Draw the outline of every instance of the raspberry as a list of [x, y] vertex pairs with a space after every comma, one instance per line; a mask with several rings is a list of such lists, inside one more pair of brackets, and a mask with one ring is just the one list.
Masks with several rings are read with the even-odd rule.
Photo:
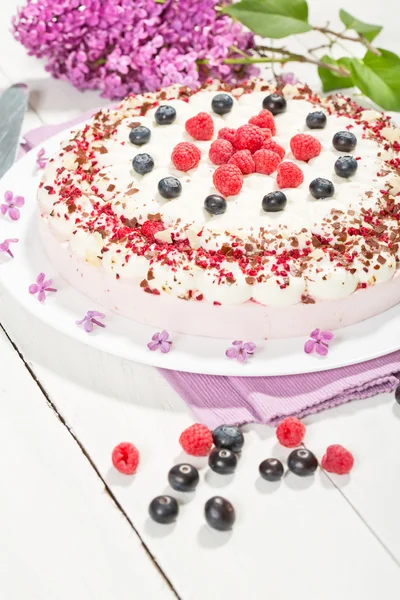
[[297, 160], [307, 161], [319, 155], [321, 151], [321, 145], [319, 141], [311, 135], [305, 134], [297, 134], [290, 140], [290, 145], [292, 152], [294, 156]]
[[301, 170], [296, 164], [289, 162], [284, 162], [278, 165], [277, 182], [279, 188], [295, 188], [299, 186], [303, 182], [304, 178], [303, 172]]
[[233, 145], [234, 143], [234, 139], [236, 131], [235, 129], [226, 127], [221, 129], [220, 129], [218, 133], [218, 138], [220, 139], [224, 139], [228, 141]]
[[252, 156], [251, 152], [248, 150], [242, 150], [238, 151], [230, 158], [229, 163], [237, 166], [243, 175], [254, 173], [255, 171], [255, 163]]
[[187, 171], [191, 169], [196, 167], [199, 163], [201, 158], [201, 153], [199, 149], [193, 144], [189, 142], [183, 142], [177, 144], [174, 148], [171, 155], [171, 159], [174, 165], [178, 170], [183, 171]]
[[193, 456], [207, 456], [209, 453], [213, 443], [212, 434], [210, 430], [204, 425], [196, 423], [184, 430], [179, 438], [179, 442], [185, 452]]
[[204, 112], [199, 112], [196, 116], [191, 118], [186, 121], [185, 126], [186, 130], [194, 139], [206, 141], [211, 139], [213, 135], [214, 131], [214, 124], [212, 119], [209, 114]]
[[231, 196], [239, 194], [243, 184], [243, 176], [240, 170], [236, 165], [231, 164], [229, 165], [223, 165], [217, 168], [213, 175], [213, 183], [217, 190], [224, 196]]
[[342, 446], [337, 444], [328, 447], [325, 454], [322, 459], [321, 464], [323, 469], [331, 473], [335, 473], [341, 475], [349, 473], [354, 465], [354, 456], [346, 449]]
[[154, 221], [148, 220], [143, 223], [141, 227], [141, 231], [142, 235], [148, 239], [150, 241], [154, 241], [154, 234], [160, 231], [164, 230], [164, 226], [162, 222], [158, 221]]
[[270, 129], [272, 135], [276, 135], [276, 129], [274, 117], [272, 113], [266, 109], [262, 109], [258, 115], [254, 116], [249, 119], [249, 123], [257, 126], [261, 128], [266, 128]]
[[209, 154], [210, 159], [213, 164], [218, 165], [226, 164], [234, 153], [234, 149], [231, 143], [224, 139], [218, 139], [213, 141], [210, 147]]
[[286, 153], [285, 149], [272, 139], [266, 139], [263, 144], [263, 148], [275, 152], [283, 159]]
[[264, 140], [263, 134], [259, 127], [252, 125], [243, 125], [237, 129], [234, 139], [234, 145], [238, 150], [242, 150], [247, 149], [252, 153], [261, 148]]
[[121, 473], [127, 475], [131, 475], [135, 473], [139, 464], [139, 459], [140, 457], [139, 452], [135, 446], [131, 443], [127, 442], [122, 442], [116, 446], [113, 450], [112, 455], [112, 462], [114, 467]]
[[293, 448], [299, 446], [302, 442], [304, 438], [306, 429], [303, 423], [298, 419], [294, 417], [288, 417], [277, 426], [276, 432], [277, 438], [280, 444], [284, 446], [289, 448]]
[[272, 134], [271, 130], [267, 128], [261, 128], [262, 134], [263, 132], [264, 140], [267, 140], [271, 138]]
[[255, 169], [257, 173], [269, 175], [274, 171], [275, 171], [281, 161], [279, 154], [266, 149], [261, 149], [256, 151], [253, 156], [255, 164]]

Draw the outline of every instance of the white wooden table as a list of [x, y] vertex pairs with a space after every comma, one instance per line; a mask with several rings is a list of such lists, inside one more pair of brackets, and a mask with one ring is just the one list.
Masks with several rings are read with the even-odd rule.
[[[202, 469], [202, 481], [193, 498], [187, 499], [175, 526], [157, 526], [146, 516], [150, 499], [166, 490], [166, 472], [181, 456], [177, 440], [181, 431], [193, 421], [184, 403], [155, 369], [122, 361], [65, 338], [32, 319], [6, 298], [0, 305], [0, 594], [1, 600], [119, 600], [180, 598], [184, 600], [229, 599], [373, 600], [400, 596], [400, 520], [399, 516], [400, 470], [400, 408], [389, 394], [357, 402], [306, 419], [308, 446], [320, 457], [328, 444], [341, 443], [355, 453], [356, 465], [351, 477], [328, 476], [322, 472], [305, 481], [290, 475], [279, 484], [268, 484], [258, 478], [258, 462], [271, 455], [285, 458], [286, 452], [276, 444], [273, 428], [258, 426], [247, 427], [246, 447], [235, 477], [220, 478]], [[49, 79], [40, 62], [28, 57], [8, 32], [10, 18], [18, 2], [7, 0], [0, 7], [0, 89], [19, 81], [27, 82], [32, 94], [23, 130], [67, 120], [103, 103], [96, 93], [80, 94], [67, 84]], [[375, 3], [352, 0], [349, 10], [364, 20], [386, 24], [381, 44], [398, 52], [396, 2]], [[231, 534], [212, 532], [203, 523], [203, 505], [208, 498], [219, 493], [229, 498], [237, 508], [238, 521]], [[126, 478], [111, 468], [110, 450], [122, 440], [131, 440], [141, 449], [141, 469], [134, 478]], [[315, 0], [310, 3], [314, 22], [333, 17], [342, 3], [332, 0], [328, 3]]]

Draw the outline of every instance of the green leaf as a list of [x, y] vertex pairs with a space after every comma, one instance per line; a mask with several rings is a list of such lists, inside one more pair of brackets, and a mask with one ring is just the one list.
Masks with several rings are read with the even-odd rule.
[[355, 30], [358, 34], [364, 36], [367, 40], [371, 42], [380, 32], [382, 30], [382, 26], [369, 24], [363, 22], [357, 19], [342, 9], [341, 9], [339, 14], [342, 22], [345, 25], [347, 29], [351, 29]]
[[362, 60], [354, 59], [350, 59], [350, 66], [354, 83], [364, 94], [370, 98], [377, 104], [387, 110], [400, 111], [400, 58], [395, 54], [386, 50], [378, 49], [380, 53], [380, 57], [369, 51]]
[[[318, 67], [318, 73], [321, 80], [324, 92], [328, 92], [337, 89], [353, 87], [353, 82], [351, 77], [342, 77], [333, 72], [322, 67]], [[331, 65], [341, 66], [350, 71], [350, 58], [345, 57], [335, 60], [326, 55], [319, 60]]]
[[255, 33], [263, 37], [274, 38], [276, 39], [285, 37], [289, 35], [306, 32], [312, 29], [308, 22], [308, 6], [306, 0], [242, 0], [241, 2], [230, 5], [224, 8], [224, 12], [237, 19]]

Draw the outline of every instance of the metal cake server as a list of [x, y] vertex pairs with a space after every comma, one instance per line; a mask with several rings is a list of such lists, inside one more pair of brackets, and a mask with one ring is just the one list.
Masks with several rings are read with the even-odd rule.
[[28, 87], [24, 84], [16, 84], [7, 89], [0, 97], [0, 179], [15, 161], [20, 139], [20, 134], [27, 104], [28, 98]]

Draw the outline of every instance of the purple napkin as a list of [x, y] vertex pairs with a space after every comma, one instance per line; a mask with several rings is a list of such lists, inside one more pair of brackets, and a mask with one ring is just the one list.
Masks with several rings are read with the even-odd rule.
[[[188, 404], [197, 420], [213, 428], [222, 423], [238, 424], [256, 422], [274, 425], [287, 416], [296, 416], [301, 417], [357, 399], [367, 398], [380, 393], [393, 391], [400, 381], [400, 350], [391, 354], [366, 362], [337, 369], [314, 373], [288, 376], [258, 377], [234, 377], [202, 375], [159, 369], [164, 377]], [[25, 135], [25, 141], [22, 145], [22, 153], [40, 144], [47, 138], [90, 117], [96, 111], [91, 111], [79, 119], [54, 126], [44, 126], [31, 131]]]

